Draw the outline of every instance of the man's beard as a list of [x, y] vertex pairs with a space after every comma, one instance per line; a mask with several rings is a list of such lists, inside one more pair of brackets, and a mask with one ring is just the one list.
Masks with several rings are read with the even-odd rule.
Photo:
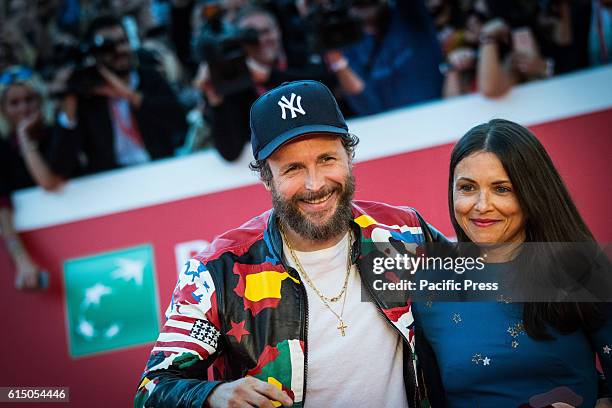
[[[344, 189], [341, 185], [337, 185], [330, 187], [326, 186], [316, 192], [299, 194], [286, 200], [281, 197], [276, 190], [272, 181], [272, 200], [274, 209], [279, 220], [284, 225], [289, 227], [303, 238], [312, 241], [325, 241], [341, 234], [347, 229], [352, 218], [352, 201], [355, 189], [354, 179], [351, 171], [345, 180]], [[315, 224], [306, 216], [302, 212], [298, 206], [298, 201], [303, 200], [315, 200], [324, 197], [334, 191], [338, 196], [337, 206], [335, 211], [327, 222], [321, 225]]]
[[127, 58], [130, 62], [125, 66], [117, 67], [114, 63], [104, 64], [109, 70], [121, 78], [127, 77], [132, 69], [133, 61], [134, 56], [129, 54], [123, 53], [117, 53], [115, 52], [113, 57], [114, 59], [121, 58]]

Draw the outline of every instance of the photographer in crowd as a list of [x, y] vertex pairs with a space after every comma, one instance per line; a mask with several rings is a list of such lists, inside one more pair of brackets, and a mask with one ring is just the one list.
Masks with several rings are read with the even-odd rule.
[[[442, 90], [442, 77], [438, 69], [439, 65], [442, 61], [442, 55], [430, 17], [423, 3], [419, 1], [359, 0], [352, 3], [350, 13], [362, 21], [363, 35], [359, 41], [338, 50], [344, 62], [364, 85], [359, 89], [343, 86], [345, 99], [352, 110], [358, 115], [369, 115], [412, 104], [440, 98]], [[336, 62], [337, 67], [342, 63]]]
[[571, 17], [569, 3], [561, 0], [554, 5], [556, 17], [550, 24], [542, 24], [545, 18], [550, 18], [550, 8], [539, 8], [537, 4], [525, 1], [514, 4], [497, 0], [477, 1], [474, 7], [478, 7], [480, 15], [486, 16], [487, 20], [480, 30], [479, 37], [480, 46], [477, 67], [477, 81], [479, 91], [490, 98], [504, 95], [513, 85], [537, 79], [549, 78], [556, 73], [566, 72], [574, 68], [563, 59], [563, 55], [571, 51]]
[[323, 64], [295, 64], [288, 58], [282, 45], [281, 32], [274, 16], [266, 10], [255, 6], [246, 6], [238, 11], [233, 21], [229, 22], [224, 19], [221, 10], [213, 10], [196, 43], [196, 49], [203, 61], [195, 82], [197, 87], [202, 90], [206, 101], [204, 116], [208, 120], [214, 145], [223, 158], [229, 161], [236, 160], [240, 155], [246, 143], [250, 140], [249, 117], [250, 106], [257, 97], [268, 90], [285, 82], [304, 78], [330, 81], [331, 77], [327, 72]]
[[128, 42], [125, 31], [119, 20], [109, 16], [102, 16], [93, 20], [87, 30], [86, 41], [89, 46], [89, 54], [81, 57], [71, 68], [60, 70], [55, 85], [55, 92], [63, 95], [58, 119], [60, 151], [62, 155], [61, 176], [69, 177], [80, 172], [93, 173], [118, 167], [144, 163], [152, 160], [173, 155], [174, 149], [182, 143], [186, 129], [185, 114], [174, 93], [166, 81], [153, 67], [139, 63]]

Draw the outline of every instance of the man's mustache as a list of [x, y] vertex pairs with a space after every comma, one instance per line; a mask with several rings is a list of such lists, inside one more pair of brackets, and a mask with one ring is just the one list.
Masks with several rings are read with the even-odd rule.
[[302, 201], [300, 200], [307, 201], [311, 201], [320, 199], [334, 192], [341, 193], [341, 186], [328, 187], [330, 186], [326, 186], [315, 192], [308, 192], [299, 194], [293, 197], [293, 202]]

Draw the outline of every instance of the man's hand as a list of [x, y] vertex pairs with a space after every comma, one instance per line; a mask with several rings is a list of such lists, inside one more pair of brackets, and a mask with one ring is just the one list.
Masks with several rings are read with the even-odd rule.
[[475, 64], [477, 58], [476, 53], [472, 48], [466, 47], [461, 47], [456, 49], [449, 53], [447, 59], [452, 68], [459, 71], [462, 71], [474, 68]]
[[36, 133], [38, 129], [42, 126], [42, 115], [40, 111], [38, 111], [33, 114], [27, 117], [20, 121], [17, 125], [17, 134], [19, 141], [20, 147], [26, 150], [35, 149], [37, 142], [33, 137]]
[[340, 50], [330, 50], [325, 53], [324, 58], [328, 68], [331, 71], [335, 74], [340, 84], [343, 91], [346, 95], [359, 95], [365, 90], [365, 83], [351, 68], [348, 61]]
[[508, 26], [502, 19], [497, 18], [487, 22], [481, 29], [480, 35], [481, 43], [483, 40], [490, 41], [490, 40], [497, 41], [508, 41], [509, 37], [510, 30]]
[[254, 59], [250, 57], [246, 59], [246, 64], [250, 72], [253, 82], [258, 83], [263, 83], [267, 82], [270, 76], [271, 71], [270, 67], [267, 66], [258, 62]]
[[27, 289], [38, 289], [38, 276], [41, 271], [39, 267], [35, 264], [26, 256], [19, 256], [15, 259], [16, 269], [15, 284], [16, 288], [20, 290]]
[[111, 98], [125, 98], [134, 106], [138, 108], [142, 102], [142, 95], [137, 92], [132, 90], [125, 82], [110, 70], [103, 66], [99, 66], [98, 70], [100, 74], [105, 80], [105, 84], [95, 87], [93, 91], [94, 94], [104, 96]]
[[329, 50], [324, 54], [324, 59], [328, 67], [332, 72], [337, 73], [340, 71], [346, 70], [349, 66], [348, 61], [344, 56], [340, 50]]
[[262, 408], [274, 408], [275, 406], [271, 401], [277, 401], [286, 407], [292, 406], [293, 402], [291, 398], [284, 392], [273, 385], [262, 381], [253, 377], [247, 377], [231, 382], [222, 384], [216, 387], [208, 397], [206, 406], [211, 408], [242, 407], [250, 407], [254, 406]]
[[212, 83], [210, 76], [210, 70], [208, 64], [202, 63], [199, 67], [195, 78], [193, 83], [195, 87], [199, 88], [204, 94], [209, 104], [214, 107], [223, 104], [223, 97], [216, 92]]
[[545, 76], [547, 68], [547, 63], [545, 59], [540, 56], [536, 55], [529, 55], [518, 53], [512, 54], [512, 63], [515, 68], [522, 74], [529, 78], [541, 77]]

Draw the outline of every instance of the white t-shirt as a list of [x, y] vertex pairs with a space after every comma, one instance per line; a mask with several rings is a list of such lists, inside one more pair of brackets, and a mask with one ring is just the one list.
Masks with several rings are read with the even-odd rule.
[[[361, 279], [354, 265], [350, 274], [343, 317], [346, 326], [344, 338], [338, 328], [339, 320], [329, 310], [302, 277], [308, 298], [307, 367], [307, 383], [305, 407], [323, 407], [327, 406], [342, 407], [352, 406], [369, 407], [408, 407], [403, 377], [403, 344], [399, 334], [385, 319], [374, 303], [361, 300]], [[319, 290], [328, 297], [337, 296], [343, 284], [347, 266], [348, 237], [346, 235], [339, 243], [332, 247], [321, 250], [309, 252], [294, 251], [304, 269]], [[298, 270], [288, 248], [284, 242], [284, 254], [288, 264]], [[339, 316], [342, 308], [342, 300], [329, 304]]]

